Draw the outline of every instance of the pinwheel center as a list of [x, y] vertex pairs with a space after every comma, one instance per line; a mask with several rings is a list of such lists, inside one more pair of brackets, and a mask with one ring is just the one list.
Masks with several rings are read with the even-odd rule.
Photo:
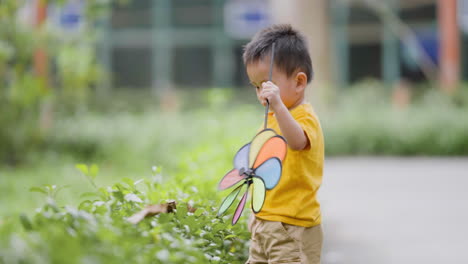
[[242, 168], [239, 171], [239, 175], [245, 175], [250, 178], [251, 177], [255, 176], [254, 171], [252, 169], [248, 169]]

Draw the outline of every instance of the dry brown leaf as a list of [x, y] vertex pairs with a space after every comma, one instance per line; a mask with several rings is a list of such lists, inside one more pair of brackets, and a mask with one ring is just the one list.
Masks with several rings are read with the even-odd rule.
[[[176, 209], [176, 205], [177, 203], [173, 200], [172, 200], [167, 203], [151, 205], [147, 205], [144, 209], [136, 213], [127, 219], [130, 223], [135, 224], [136, 224], [143, 220], [144, 218], [156, 215], [162, 213], [171, 213]], [[197, 209], [187, 204], [187, 210], [192, 213], [196, 211]]]

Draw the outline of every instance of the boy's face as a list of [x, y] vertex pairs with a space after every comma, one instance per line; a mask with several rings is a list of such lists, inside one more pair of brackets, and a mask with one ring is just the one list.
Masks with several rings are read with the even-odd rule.
[[[297, 89], [298, 82], [297, 81], [294, 74], [289, 77], [283, 72], [275, 67], [273, 67], [272, 77], [272, 81], [275, 85], [279, 87], [281, 100], [288, 109], [297, 106], [298, 102], [302, 100], [303, 96], [303, 89]], [[261, 59], [257, 61], [252, 63], [251, 63], [246, 66], [248, 76], [252, 85], [256, 88], [257, 97], [260, 101], [259, 95], [261, 91], [262, 87], [262, 83], [268, 81], [269, 77], [270, 65], [270, 59]]]

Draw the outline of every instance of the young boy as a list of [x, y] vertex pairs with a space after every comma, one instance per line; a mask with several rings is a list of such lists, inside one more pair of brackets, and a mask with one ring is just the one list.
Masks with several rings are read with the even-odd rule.
[[[268, 127], [274, 130], [285, 138], [288, 144], [288, 152], [283, 163], [282, 176], [277, 186], [271, 190], [267, 191], [265, 202], [261, 211], [252, 218], [249, 224], [249, 229], [252, 234], [248, 263], [320, 263], [320, 259], [323, 235], [322, 236], [320, 206], [317, 200], [317, 193], [322, 181], [322, 172], [324, 157], [324, 146], [322, 130], [319, 121], [310, 104], [305, 101], [304, 95], [307, 84], [311, 81], [313, 72], [311, 60], [304, 37], [289, 25], [275, 25], [258, 32], [245, 48], [243, 57], [249, 79], [256, 89], [258, 100], [265, 106], [268, 99], [271, 111], [268, 116]], [[271, 52], [273, 43], [275, 42], [272, 81], [268, 81], [269, 76]]]

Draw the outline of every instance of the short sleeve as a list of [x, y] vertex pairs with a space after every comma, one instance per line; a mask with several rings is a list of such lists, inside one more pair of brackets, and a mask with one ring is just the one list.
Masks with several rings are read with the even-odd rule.
[[309, 142], [308, 146], [303, 150], [309, 150], [313, 145], [314, 147], [314, 142], [317, 142], [320, 127], [319, 122], [317, 118], [312, 112], [304, 111], [300, 111], [293, 116], [295, 120], [299, 123], [309, 141]]

